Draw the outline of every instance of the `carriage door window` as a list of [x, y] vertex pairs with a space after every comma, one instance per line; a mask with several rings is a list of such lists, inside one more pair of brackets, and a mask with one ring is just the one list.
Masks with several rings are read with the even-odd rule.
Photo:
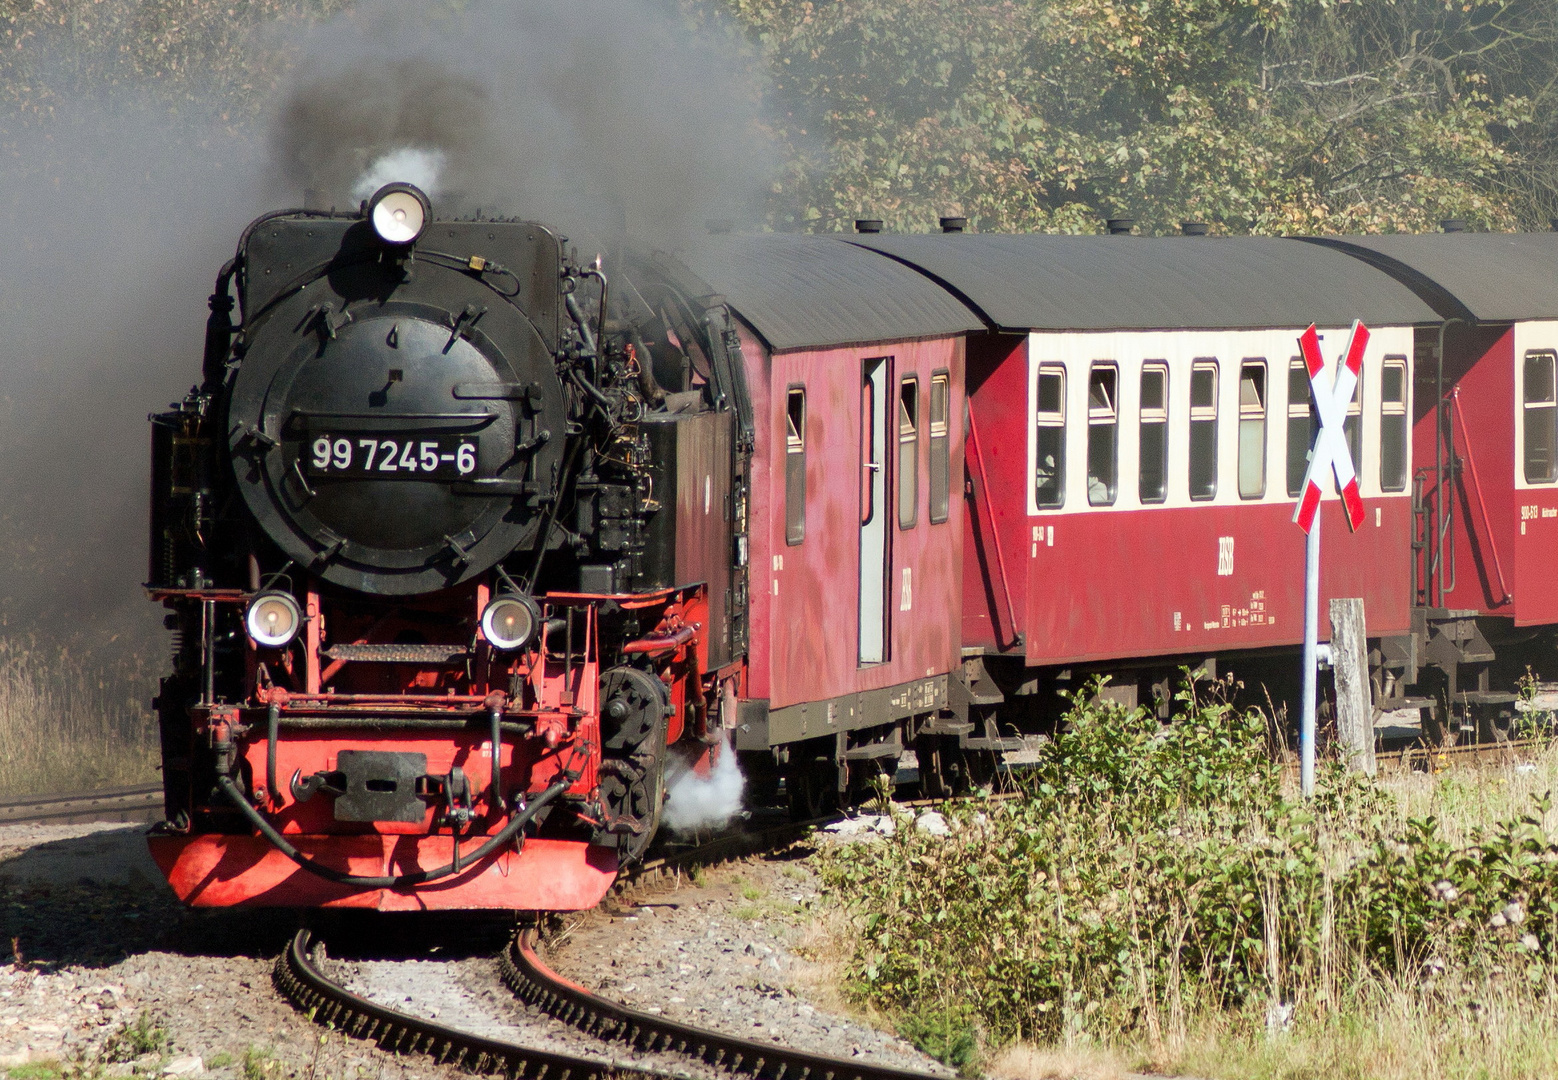
[[1168, 411], [1167, 385], [1168, 373], [1166, 364], [1150, 363], [1143, 366], [1141, 378], [1139, 449], [1139, 498], [1142, 503], [1162, 503], [1166, 498]]
[[1215, 498], [1217, 487], [1217, 364], [1215, 360], [1197, 360], [1192, 367], [1190, 391], [1189, 472], [1189, 496], [1196, 501]]
[[949, 442], [950, 387], [948, 372], [933, 372], [930, 390], [929, 441], [929, 509], [931, 524], [946, 522], [949, 512], [950, 457]]
[[1558, 448], [1558, 431], [1554, 428], [1558, 419], [1558, 400], [1555, 396], [1555, 358], [1553, 352], [1527, 352], [1524, 361], [1523, 395], [1524, 417], [1524, 475], [1527, 483], [1550, 483], [1558, 478], [1558, 459], [1554, 455]]
[[806, 471], [805, 418], [806, 408], [804, 387], [796, 386], [788, 389], [786, 420], [786, 542], [790, 545], [800, 544], [804, 537], [805, 521]]
[[889, 536], [886, 523], [888, 439], [889, 360], [881, 358], [864, 361], [861, 399], [861, 502], [859, 624], [859, 659], [861, 664], [882, 662], [887, 659], [886, 602], [889, 550]]
[[1381, 466], [1381, 488], [1386, 491], [1403, 491], [1407, 481], [1407, 386], [1405, 357], [1386, 357], [1382, 371], [1380, 412]]
[[901, 529], [912, 529], [917, 523], [919, 419], [918, 379], [912, 376], [902, 380], [900, 387], [898, 418], [898, 458], [897, 465], [898, 521]]
[[1305, 361], [1295, 356], [1290, 361], [1288, 380], [1286, 447], [1286, 490], [1289, 497], [1297, 497], [1302, 493], [1312, 446], [1318, 427], [1317, 415], [1313, 407], [1310, 382]]
[[1112, 364], [1094, 364], [1089, 379], [1088, 440], [1088, 500], [1091, 505], [1111, 505], [1115, 502], [1117, 487], [1118, 410], [1117, 405], [1118, 369]]
[[1238, 444], [1238, 481], [1240, 498], [1261, 498], [1265, 489], [1265, 456], [1267, 392], [1266, 377], [1267, 371], [1264, 359], [1244, 360], [1240, 370]]
[[1035, 444], [1034, 477], [1035, 504], [1041, 508], [1061, 507], [1064, 501], [1065, 441], [1065, 372], [1061, 366], [1040, 367], [1036, 380], [1035, 399]]

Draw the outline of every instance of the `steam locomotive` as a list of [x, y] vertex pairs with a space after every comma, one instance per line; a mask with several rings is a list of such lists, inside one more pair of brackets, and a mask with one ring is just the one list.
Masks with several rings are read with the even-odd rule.
[[752, 418], [739, 342], [726, 304], [661, 274], [643, 273], [617, 298], [599, 259], [583, 265], [555, 232], [522, 220], [434, 220], [428, 196], [410, 184], [388, 184], [351, 215], [293, 209], [260, 217], [245, 230], [211, 297], [201, 385], [153, 421], [150, 594], [168, 608], [176, 659], [157, 696], [168, 818], [149, 844], [178, 897], [194, 905], [575, 909], [596, 904], [623, 861], [639, 857], [657, 830], [668, 764], [707, 772], [733, 726], [746, 636], [744, 569]]

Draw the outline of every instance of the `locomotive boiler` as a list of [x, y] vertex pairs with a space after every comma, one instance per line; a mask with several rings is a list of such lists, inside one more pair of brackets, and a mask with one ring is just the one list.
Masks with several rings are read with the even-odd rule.
[[622, 863], [640, 856], [657, 830], [668, 763], [707, 770], [734, 718], [744, 634], [745, 496], [752, 430], [739, 343], [720, 297], [698, 297], [657, 275], [642, 276], [616, 301], [602, 261], [581, 262], [565, 239], [532, 221], [435, 219], [427, 195], [409, 184], [389, 184], [351, 215], [297, 210], [266, 215], [249, 226], [211, 296], [202, 382], [169, 411], [153, 416], [150, 593], [167, 607], [176, 660], [157, 697], [168, 817], [149, 842], [177, 895], [194, 905], [577, 909], [597, 903]]

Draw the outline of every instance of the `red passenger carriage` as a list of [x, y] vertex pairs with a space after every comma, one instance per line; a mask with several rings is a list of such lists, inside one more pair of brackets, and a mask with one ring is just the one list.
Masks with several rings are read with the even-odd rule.
[[[1093, 670], [1113, 673], [1112, 696], [1131, 703], [1149, 692], [1165, 700], [1179, 668], [1240, 655], [1240, 674], [1259, 674], [1280, 691], [1288, 677], [1275, 659], [1300, 643], [1302, 627], [1304, 538], [1291, 523], [1314, 427], [1297, 337], [1312, 320], [1321, 326], [1328, 363], [1337, 361], [1352, 319], [1362, 316], [1374, 332], [1347, 425], [1367, 504], [1364, 528], [1348, 537], [1342, 513], [1327, 514], [1324, 596], [1363, 596], [1372, 634], [1405, 635], [1411, 626], [1411, 504], [1408, 441], [1414, 326], [1434, 322], [1435, 312], [1405, 286], [1360, 264], [1288, 240], [947, 235], [860, 238], [952, 288], [983, 316], [989, 329], [969, 344], [969, 512], [965, 540], [964, 644], [1005, 689], [1043, 710], [1058, 703], [1040, 691]], [[1002, 713], [1022, 718], [1022, 701], [1010, 701]]]

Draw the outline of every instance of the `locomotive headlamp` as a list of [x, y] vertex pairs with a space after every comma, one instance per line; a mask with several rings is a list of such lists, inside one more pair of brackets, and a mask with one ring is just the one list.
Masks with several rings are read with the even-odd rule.
[[533, 641], [541, 624], [541, 611], [536, 601], [528, 595], [517, 593], [502, 593], [492, 598], [482, 613], [481, 626], [484, 636], [499, 651], [513, 651], [524, 647]]
[[260, 592], [250, 602], [245, 617], [246, 628], [249, 635], [257, 644], [266, 647], [280, 647], [286, 645], [295, 637], [303, 622], [303, 616], [298, 602], [288, 592]]
[[380, 188], [367, 202], [367, 215], [375, 232], [386, 243], [399, 246], [411, 244], [422, 234], [430, 213], [429, 198], [416, 186], [405, 183], [392, 183]]

